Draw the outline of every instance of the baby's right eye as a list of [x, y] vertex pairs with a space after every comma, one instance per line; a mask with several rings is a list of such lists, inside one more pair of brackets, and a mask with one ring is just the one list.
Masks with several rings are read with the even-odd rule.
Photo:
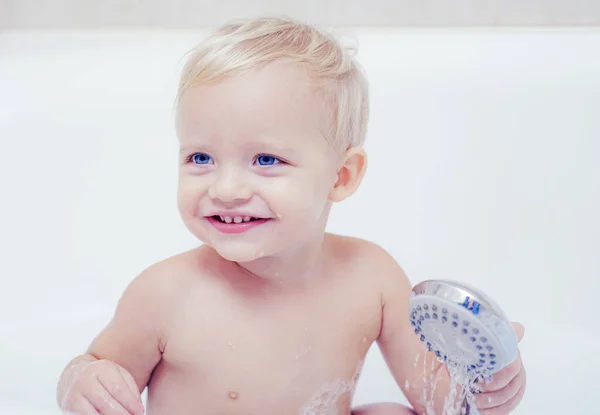
[[211, 157], [205, 153], [193, 153], [188, 159], [189, 162], [193, 162], [195, 164], [200, 165], [209, 164], [211, 160]]

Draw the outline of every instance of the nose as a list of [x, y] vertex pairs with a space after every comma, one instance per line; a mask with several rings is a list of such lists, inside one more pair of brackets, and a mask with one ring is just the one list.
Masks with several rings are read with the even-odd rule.
[[241, 173], [232, 168], [223, 168], [215, 175], [215, 179], [208, 190], [208, 194], [211, 199], [220, 201], [223, 203], [230, 203], [238, 201], [244, 201], [250, 199], [252, 195], [252, 192], [246, 181]]

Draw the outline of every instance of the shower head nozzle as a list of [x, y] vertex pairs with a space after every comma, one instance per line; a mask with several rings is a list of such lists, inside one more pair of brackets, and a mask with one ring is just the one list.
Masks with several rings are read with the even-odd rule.
[[447, 280], [428, 280], [418, 284], [413, 288], [409, 303], [409, 317], [415, 333], [431, 352], [435, 354], [439, 360], [455, 366], [466, 368], [468, 378], [489, 377], [509, 364], [517, 357], [518, 351], [517, 338], [510, 322], [500, 307], [482, 292], [463, 283]]

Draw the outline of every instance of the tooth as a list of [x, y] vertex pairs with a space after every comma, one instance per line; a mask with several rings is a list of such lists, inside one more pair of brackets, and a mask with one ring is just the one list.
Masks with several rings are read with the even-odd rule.
[[237, 223], [241, 223], [243, 219], [241, 218], [243, 217], [237, 216], [234, 217], [234, 222]]
[[246, 216], [243, 218], [244, 223], [245, 222], [249, 222], [250, 221], [250, 217]]
[[220, 220], [224, 222], [224, 216], [221, 215], [219, 216]]
[[232, 218], [228, 216], [224, 216], [224, 220], [226, 223], [230, 223], [232, 222]]

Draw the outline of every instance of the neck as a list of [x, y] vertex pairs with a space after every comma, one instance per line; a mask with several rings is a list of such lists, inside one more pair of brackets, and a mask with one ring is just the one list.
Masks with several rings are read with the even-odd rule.
[[268, 283], [272, 283], [280, 285], [291, 285], [304, 282], [321, 274], [324, 266], [323, 255], [324, 234], [316, 239], [304, 245], [292, 249], [286, 252], [273, 256], [267, 256], [249, 262], [237, 263], [244, 271]]

